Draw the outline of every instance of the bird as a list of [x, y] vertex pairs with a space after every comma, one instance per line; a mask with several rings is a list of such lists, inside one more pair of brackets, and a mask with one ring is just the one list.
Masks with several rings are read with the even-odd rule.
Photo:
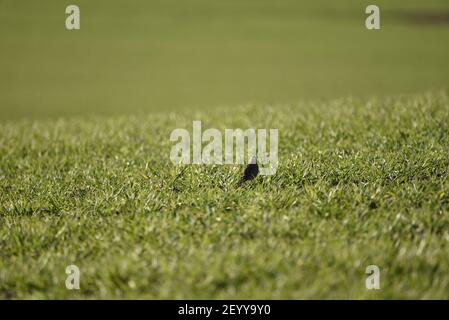
[[252, 156], [252, 157], [249, 163], [246, 167], [240, 180], [238, 184], [238, 186], [242, 185], [245, 182], [253, 179], [258, 175], [259, 171], [259, 167], [257, 163], [257, 160], [255, 156]]

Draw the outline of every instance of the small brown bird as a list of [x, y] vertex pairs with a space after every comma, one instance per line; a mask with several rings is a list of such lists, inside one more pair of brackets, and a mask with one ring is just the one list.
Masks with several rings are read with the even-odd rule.
[[253, 156], [244, 171], [243, 175], [240, 180], [238, 184], [238, 186], [242, 185], [245, 182], [253, 179], [258, 175], [259, 171], [259, 167], [257, 163], [257, 160], [255, 156]]

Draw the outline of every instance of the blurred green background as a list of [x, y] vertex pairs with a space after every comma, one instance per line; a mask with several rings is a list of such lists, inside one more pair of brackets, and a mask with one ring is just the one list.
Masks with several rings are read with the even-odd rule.
[[[151, 1], [135, 0], [131, 1], [81, 0], [60, 1], [0, 0], [0, 121], [22, 118], [49, 118], [91, 114], [122, 114], [171, 110], [203, 108], [250, 103], [276, 103], [293, 102], [304, 99], [325, 99], [349, 95], [363, 96], [418, 92], [434, 89], [447, 89], [449, 82], [449, 1], [309, 1], [225, 0]], [[377, 4], [381, 10], [381, 31], [370, 31], [365, 28], [365, 9], [368, 4]], [[81, 12], [81, 31], [65, 30], [65, 7], [77, 3]]]

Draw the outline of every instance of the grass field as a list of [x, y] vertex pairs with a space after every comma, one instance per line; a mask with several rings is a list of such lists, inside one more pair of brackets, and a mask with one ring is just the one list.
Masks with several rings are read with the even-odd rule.
[[[0, 0], [0, 298], [440, 298], [449, 299], [449, 41], [448, 1], [377, 1], [382, 11], [382, 30], [368, 32], [364, 27], [366, 1], [345, 1], [345, 5], [322, 1], [308, 4], [296, 1], [197, 1], [133, 1], [131, 5], [101, 1], [77, 1], [81, 9], [81, 31], [65, 31], [65, 3]], [[236, 189], [243, 166], [208, 165], [174, 166], [170, 161], [170, 132], [176, 128], [191, 128], [193, 120], [201, 120], [207, 128], [279, 128], [279, 168], [274, 176], [260, 177]], [[365, 267], [375, 264], [381, 269], [381, 290], [365, 289]], [[81, 269], [81, 290], [67, 290], [65, 268], [73, 263]]]
[[154, 111], [202, 110], [217, 106], [240, 105], [250, 103], [293, 103], [306, 99], [330, 99], [353, 95], [368, 97], [373, 94], [421, 93], [430, 90], [447, 88], [449, 81], [449, 41], [449, 2], [445, 0], [387, 0], [375, 1], [381, 9], [381, 31], [368, 31], [365, 27], [365, 8], [372, 1], [346, 0], [342, 3], [328, 0], [303, 1], [293, 0], [258, 0], [256, 5], [253, 0], [150, 0], [134, 0], [129, 5], [120, 1], [98, 0], [77, 0], [81, 13], [81, 31], [65, 30], [65, 1], [0, 0], [0, 119], [42, 118], [91, 114], [116, 115]]

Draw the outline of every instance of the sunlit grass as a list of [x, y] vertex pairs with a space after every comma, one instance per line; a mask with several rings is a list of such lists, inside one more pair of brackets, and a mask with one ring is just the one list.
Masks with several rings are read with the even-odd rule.
[[[201, 119], [207, 128], [279, 128], [279, 170], [273, 177], [259, 177], [240, 188], [235, 187], [243, 169], [239, 166], [198, 166], [176, 167], [170, 161], [170, 132], [175, 128], [191, 128], [192, 116], [187, 111], [176, 114], [163, 113], [141, 117], [102, 117], [44, 121], [16, 121], [0, 126], [0, 298], [92, 298], [377, 298], [448, 298], [449, 206], [449, 103], [446, 91], [366, 100], [353, 98], [291, 105], [249, 105], [233, 108], [210, 110], [195, 114], [195, 119]], [[379, 265], [381, 272], [381, 291], [365, 290], [365, 267], [372, 264]], [[81, 290], [77, 292], [65, 289], [65, 267], [76, 264], [81, 269]]]

